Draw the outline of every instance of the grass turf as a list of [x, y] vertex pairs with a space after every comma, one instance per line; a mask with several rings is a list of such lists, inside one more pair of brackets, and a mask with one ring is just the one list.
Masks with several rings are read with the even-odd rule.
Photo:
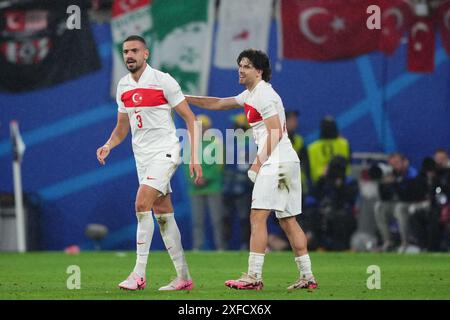
[[[286, 287], [297, 278], [297, 270], [291, 252], [271, 252], [266, 255], [264, 267], [264, 289], [260, 291], [231, 290], [223, 285], [225, 280], [239, 277], [241, 272], [247, 270], [248, 252], [187, 252], [187, 258], [196, 287], [193, 291], [161, 292], [157, 290], [160, 286], [167, 284], [174, 275], [174, 269], [166, 252], [151, 252], [149, 259], [146, 290], [134, 292], [119, 290], [116, 285], [128, 276], [134, 265], [135, 257], [134, 252], [83, 252], [77, 255], [69, 255], [57, 252], [38, 252], [25, 254], [9, 253], [0, 253], [0, 299], [145, 299], [168, 300], [263, 300], [382, 299], [450, 299], [450, 254], [425, 254], [407, 255], [372, 253], [310, 253], [314, 270], [320, 289], [287, 291]], [[68, 290], [66, 284], [69, 275], [66, 269], [73, 264], [79, 266], [81, 271], [81, 290]], [[368, 290], [366, 283], [371, 274], [367, 273], [367, 268], [371, 265], [378, 265], [381, 271], [381, 289]]]

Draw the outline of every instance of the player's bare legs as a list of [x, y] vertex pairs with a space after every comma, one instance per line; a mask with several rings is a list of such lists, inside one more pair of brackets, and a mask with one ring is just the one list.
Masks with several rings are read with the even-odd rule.
[[270, 214], [270, 210], [258, 209], [252, 209], [250, 215], [251, 232], [250, 239], [250, 252], [256, 252], [254, 253], [264, 254], [267, 247], [268, 237], [267, 224], [267, 220]]
[[290, 243], [292, 249], [295, 255], [296, 256], [300, 256], [304, 255], [308, 253], [307, 248], [307, 240], [305, 235], [303, 231], [296, 220], [295, 216], [291, 217], [283, 218], [279, 219], [279, 223], [281, 227], [285, 233]]
[[250, 251], [248, 263], [248, 272], [243, 274], [242, 277], [236, 280], [229, 280], [225, 282], [225, 285], [231, 288], [237, 289], [258, 290], [263, 289], [262, 272], [264, 261], [265, 252], [267, 245], [268, 239], [267, 224], [267, 220], [270, 214], [270, 210], [260, 209], [252, 209], [250, 215], [251, 232], [250, 239]]
[[158, 289], [161, 291], [186, 290], [191, 290], [193, 287], [193, 283], [189, 271], [182, 245], [180, 232], [174, 217], [174, 209], [171, 200], [170, 193], [165, 196], [161, 196], [154, 202], [153, 209], [155, 217], [159, 225], [160, 232], [165, 245], [171, 258], [177, 273], [177, 277], [167, 285]]
[[311, 262], [308, 254], [307, 247], [307, 240], [305, 235], [303, 231], [297, 221], [295, 216], [278, 219], [281, 227], [285, 233], [289, 241], [295, 256], [295, 260], [297, 264], [299, 271], [300, 275], [299, 279], [295, 283], [288, 287], [288, 289], [313, 289], [317, 288], [317, 284], [314, 278], [311, 267]]
[[145, 274], [149, 251], [154, 231], [154, 225], [153, 218], [151, 214], [151, 209], [153, 205], [160, 193], [160, 192], [153, 188], [142, 184], [137, 191], [135, 206], [138, 223], [137, 230], [137, 240], [136, 244], [137, 248], [136, 252], [137, 254], [136, 264], [134, 269], [127, 279], [119, 284], [119, 287], [123, 289], [132, 290], [144, 289], [146, 286], [146, 278]]

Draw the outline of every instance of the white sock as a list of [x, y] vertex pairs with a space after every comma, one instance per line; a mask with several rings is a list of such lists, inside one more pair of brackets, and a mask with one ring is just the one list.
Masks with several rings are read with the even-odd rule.
[[138, 220], [137, 233], [137, 249], [136, 251], [137, 255], [136, 264], [134, 270], [139, 276], [143, 277], [145, 276], [147, 261], [153, 235], [154, 229], [154, 223], [153, 218], [150, 211], [148, 212], [137, 212], [136, 215]]
[[168, 213], [166, 214], [154, 214], [157, 221], [159, 225], [161, 235], [167, 250], [171, 258], [177, 273], [177, 276], [183, 279], [187, 280], [191, 279], [187, 263], [182, 245], [180, 232], [174, 217], [174, 213]]
[[254, 277], [259, 280], [263, 279], [262, 278], [262, 272], [264, 261], [265, 254], [250, 252], [249, 256], [248, 265], [248, 274], [253, 277]]
[[312, 276], [312, 270], [310, 258], [308, 254], [306, 254], [299, 257], [295, 257], [295, 261], [298, 267], [299, 272], [301, 277], [307, 277]]

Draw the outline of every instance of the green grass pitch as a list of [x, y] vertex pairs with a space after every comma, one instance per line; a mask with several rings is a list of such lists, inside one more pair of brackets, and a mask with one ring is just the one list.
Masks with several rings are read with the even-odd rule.
[[[187, 252], [187, 258], [196, 287], [193, 291], [167, 292], [159, 292], [157, 288], [168, 283], [175, 273], [168, 254], [162, 251], [151, 251], [149, 258], [147, 277], [148, 284], [146, 290], [134, 292], [119, 290], [116, 285], [125, 278], [133, 268], [135, 260], [135, 252], [83, 252], [77, 255], [69, 255], [59, 252], [27, 253], [23, 254], [11, 253], [0, 253], [0, 299], [7, 300], [32, 299], [140, 299], [165, 300], [276, 300], [383, 299], [450, 299], [450, 254], [423, 254], [407, 255], [372, 253], [310, 253], [319, 288], [315, 290], [301, 290], [289, 291], [285, 288], [298, 277], [292, 253], [288, 252], [271, 252], [266, 255], [264, 270], [264, 289], [260, 291], [231, 290], [223, 285], [225, 280], [239, 277], [241, 272], [247, 270], [248, 252]], [[67, 268], [72, 265], [79, 266], [81, 272], [80, 276], [81, 288], [72, 290], [67, 289], [67, 280], [72, 275], [67, 273]], [[370, 265], [377, 265], [380, 269], [381, 289], [367, 289], [367, 279], [372, 275], [366, 272]]]

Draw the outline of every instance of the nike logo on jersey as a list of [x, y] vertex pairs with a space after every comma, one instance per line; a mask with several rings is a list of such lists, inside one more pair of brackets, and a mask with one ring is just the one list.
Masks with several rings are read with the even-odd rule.
[[141, 112], [143, 110], [134, 110], [135, 115], [136, 114]]

